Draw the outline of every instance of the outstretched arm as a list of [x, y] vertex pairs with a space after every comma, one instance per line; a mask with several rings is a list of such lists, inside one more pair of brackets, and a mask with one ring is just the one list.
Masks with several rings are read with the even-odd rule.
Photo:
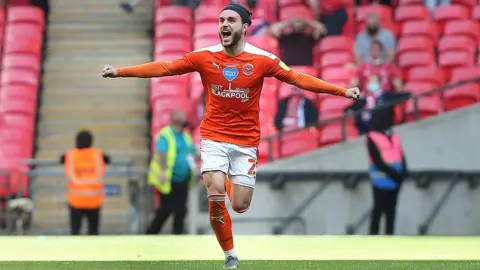
[[299, 88], [309, 91], [317, 93], [325, 93], [339, 96], [343, 96], [348, 98], [359, 99], [359, 88], [352, 88], [346, 89], [324, 81], [307, 74], [306, 74], [292, 70], [277, 58], [271, 56], [266, 67], [268, 77], [274, 77], [282, 81], [293, 85]]
[[125, 77], [147, 78], [168, 76], [179, 75], [190, 72], [197, 71], [197, 66], [195, 63], [195, 56], [190, 53], [179, 59], [171, 61], [161, 61], [148, 63], [140, 65], [122, 68], [117, 69], [110, 66], [105, 66], [102, 72], [102, 76], [106, 78]]

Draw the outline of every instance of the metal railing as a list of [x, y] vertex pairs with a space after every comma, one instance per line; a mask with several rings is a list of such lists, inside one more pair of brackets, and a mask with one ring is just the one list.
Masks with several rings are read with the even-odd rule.
[[[133, 233], [135, 234], [140, 232], [141, 224], [143, 223], [141, 209], [142, 201], [141, 190], [142, 192], [143, 181], [140, 181], [139, 173], [134, 170], [132, 161], [128, 160], [122, 160], [114, 159], [107, 167], [105, 171], [104, 180], [106, 198], [105, 202], [107, 202], [109, 194], [116, 196], [128, 196], [128, 208], [123, 210], [127, 220], [124, 220], [125, 224], [124, 228], [113, 232], [103, 231], [106, 233]], [[59, 196], [65, 196], [65, 190], [66, 182], [63, 169], [57, 161], [47, 161], [31, 159], [23, 161], [32, 168], [24, 172], [30, 177], [31, 195], [34, 202], [42, 184], [37, 181], [38, 177], [47, 178], [58, 178], [57, 182], [53, 183], [54, 188], [53, 193]], [[108, 178], [125, 178], [125, 182], [120, 184], [118, 183], [109, 183]], [[40, 232], [43, 233], [67, 233], [63, 230], [59, 229], [54, 232]], [[60, 203], [59, 207], [66, 210], [68, 205]], [[123, 219], [123, 216], [119, 221], [120, 223]], [[51, 189], [49, 185], [46, 189]]]
[[303, 128], [299, 128], [277, 133], [269, 137], [262, 138], [262, 141], [267, 141], [269, 156], [269, 161], [274, 161], [273, 154], [274, 140], [281, 139], [283, 136], [297, 133], [304, 130], [314, 127], [315, 128], [320, 128], [328, 124], [341, 122], [342, 141], [345, 142], [347, 139], [347, 133], [346, 128], [347, 120], [350, 118], [356, 117], [367, 111], [372, 111], [370, 112], [378, 111], [390, 108], [394, 106], [404, 104], [412, 100], [414, 105], [413, 118], [415, 121], [419, 120], [419, 115], [418, 100], [423, 97], [430, 96], [437, 93], [441, 94], [442, 107], [444, 102], [443, 93], [447, 91], [466, 84], [480, 82], [480, 77], [476, 77], [471, 79], [463, 80], [458, 82], [446, 84], [444, 86], [427, 91], [423, 93], [409, 96], [409, 98], [401, 98], [380, 104], [374, 108], [370, 109], [363, 109], [330, 119], [320, 121], [313, 125]]
[[[274, 232], [281, 233], [287, 228], [290, 223], [298, 219], [303, 211], [311, 204], [316, 197], [322, 193], [329, 183], [336, 181], [340, 181], [344, 183], [345, 188], [355, 189], [360, 180], [368, 181], [368, 173], [359, 171], [343, 172], [338, 171], [324, 172], [296, 172], [292, 171], [284, 172], [260, 172], [257, 175], [257, 180], [274, 182], [277, 181], [283, 181], [279, 186], [283, 186], [284, 182], [299, 180], [307, 180], [323, 182], [319, 186], [284, 219], [281, 226], [274, 228]], [[430, 170], [426, 171], [418, 171], [410, 172], [410, 177], [405, 181], [414, 181], [417, 187], [421, 189], [428, 189], [431, 183], [448, 180], [449, 184], [445, 191], [426, 216], [425, 220], [419, 225], [418, 234], [425, 235], [434, 222], [440, 211], [446, 204], [455, 186], [462, 180], [466, 181], [470, 189], [476, 189], [480, 181], [480, 171], [473, 171], [469, 172], [461, 171], [449, 171]], [[359, 228], [368, 221], [371, 213], [371, 208], [368, 208], [354, 221], [346, 225], [345, 230], [347, 234], [356, 234]]]

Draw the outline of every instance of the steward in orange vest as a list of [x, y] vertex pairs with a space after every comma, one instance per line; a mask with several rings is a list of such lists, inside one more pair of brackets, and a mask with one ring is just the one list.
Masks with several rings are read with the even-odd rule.
[[397, 200], [402, 181], [407, 177], [407, 166], [398, 135], [391, 130], [391, 122], [378, 114], [374, 119], [374, 130], [369, 132], [366, 138], [370, 164], [369, 169], [370, 178], [373, 190], [373, 198], [374, 204], [371, 217], [370, 234], [378, 236], [380, 219], [384, 213], [386, 217], [386, 235], [393, 235], [395, 222]]
[[86, 215], [88, 222], [88, 235], [98, 235], [100, 209], [104, 200], [104, 187], [102, 180], [104, 174], [105, 164], [110, 164], [110, 158], [103, 154], [103, 150], [92, 147], [93, 141], [93, 136], [90, 131], [80, 131], [76, 137], [76, 148], [68, 151], [62, 156], [60, 162], [64, 165], [65, 175], [68, 179], [67, 190], [67, 199], [70, 210], [70, 217], [71, 235], [77, 235], [80, 233], [82, 218]]

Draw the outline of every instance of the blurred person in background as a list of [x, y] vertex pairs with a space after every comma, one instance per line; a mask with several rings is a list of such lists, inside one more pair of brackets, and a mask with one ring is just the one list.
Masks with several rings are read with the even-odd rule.
[[191, 135], [186, 129], [187, 125], [186, 115], [182, 110], [172, 111], [170, 124], [162, 129], [158, 134], [156, 140], [156, 152], [153, 157], [150, 164], [150, 171], [148, 177], [148, 183], [156, 188], [161, 195], [160, 207], [156, 211], [154, 218], [146, 230], [146, 234], [158, 234], [161, 230], [168, 217], [174, 213], [173, 234], [184, 234], [184, 222], [187, 211], [187, 203], [189, 187], [196, 182], [196, 167], [194, 159], [197, 152], [193, 143]]
[[408, 175], [407, 165], [398, 134], [393, 131], [390, 119], [381, 114], [376, 114], [374, 118], [374, 130], [369, 132], [366, 141], [370, 161], [369, 171], [373, 192], [373, 207], [371, 215], [370, 235], [379, 235], [379, 227], [381, 216], [385, 213], [386, 221], [386, 227], [385, 231], [387, 235], [393, 235], [394, 231], [398, 194], [402, 183]]
[[90, 130], [82, 130], [77, 133], [76, 138], [76, 147], [68, 151], [60, 157], [60, 163], [64, 165], [65, 174], [68, 180], [67, 189], [67, 196], [70, 212], [70, 218], [71, 234], [76, 235], [80, 234], [83, 216], [86, 216], [88, 223], [88, 235], [99, 235], [100, 211], [101, 207], [104, 201], [104, 186], [102, 180], [104, 173], [106, 164], [110, 164], [111, 158], [103, 153], [101, 149], [93, 147], [93, 136]]
[[292, 91], [291, 95], [280, 100], [278, 104], [277, 111], [275, 118], [275, 125], [278, 131], [292, 130], [293, 129], [303, 128], [307, 126], [314, 125], [318, 122], [318, 111], [316, 106], [314, 102], [307, 98], [303, 95], [301, 90], [294, 86], [291, 87]]
[[382, 45], [382, 55], [379, 57], [387, 63], [393, 63], [395, 58], [396, 50], [396, 39], [393, 33], [389, 30], [381, 27], [380, 23], [380, 19], [378, 15], [372, 14], [367, 17], [365, 22], [367, 29], [357, 34], [355, 42], [355, 54], [357, 65], [369, 60], [372, 57], [371, 52], [371, 45], [373, 41], [379, 41]]
[[309, 66], [313, 66], [313, 49], [316, 43], [318, 42], [322, 35], [326, 34], [326, 29], [323, 24], [315, 20], [311, 20], [304, 18], [293, 18], [293, 19], [277, 22], [271, 25], [269, 29], [269, 33], [278, 39], [282, 58], [284, 63], [288, 65]]
[[386, 61], [382, 57], [385, 53], [383, 44], [377, 40], [371, 42], [369, 49], [370, 51], [370, 57], [364, 61], [357, 69], [355, 77], [353, 77], [350, 83], [350, 87], [358, 87], [365, 90], [368, 86], [368, 80], [370, 76], [375, 75], [380, 77], [380, 87], [382, 92], [397, 91], [401, 91], [403, 88], [403, 83], [398, 69], [392, 64]]
[[389, 122], [385, 125], [393, 125], [395, 120], [395, 113], [394, 106], [390, 106], [381, 108], [377, 107], [388, 103], [399, 102], [404, 99], [408, 99], [410, 97], [410, 93], [406, 92], [397, 92], [385, 91], [380, 76], [375, 74], [372, 74], [363, 80], [365, 81], [361, 98], [355, 101], [352, 105], [348, 106], [345, 110], [346, 113], [354, 113], [363, 110], [361, 113], [355, 116], [355, 125], [360, 135], [366, 134], [374, 129], [374, 125], [373, 120], [375, 115], [379, 114], [383, 116], [383, 121]]
[[320, 22], [324, 25], [325, 29], [323, 33], [324, 36], [333, 36], [342, 35], [343, 27], [347, 21], [348, 17], [347, 10], [346, 12], [345, 4], [343, 0], [308, 0], [307, 2], [315, 17]]

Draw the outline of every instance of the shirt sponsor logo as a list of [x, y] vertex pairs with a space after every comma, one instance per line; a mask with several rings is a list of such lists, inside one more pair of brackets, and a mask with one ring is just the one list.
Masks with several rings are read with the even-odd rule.
[[243, 102], [245, 102], [249, 100], [249, 89], [236, 88], [234, 89], [229, 88], [227, 89], [221, 85], [213, 84], [212, 83], [211, 88], [212, 94], [219, 97], [226, 98], [235, 99], [239, 99]]
[[238, 77], [239, 73], [238, 69], [229, 67], [227, 67], [223, 69], [222, 73], [225, 78], [230, 82], [234, 80]]

